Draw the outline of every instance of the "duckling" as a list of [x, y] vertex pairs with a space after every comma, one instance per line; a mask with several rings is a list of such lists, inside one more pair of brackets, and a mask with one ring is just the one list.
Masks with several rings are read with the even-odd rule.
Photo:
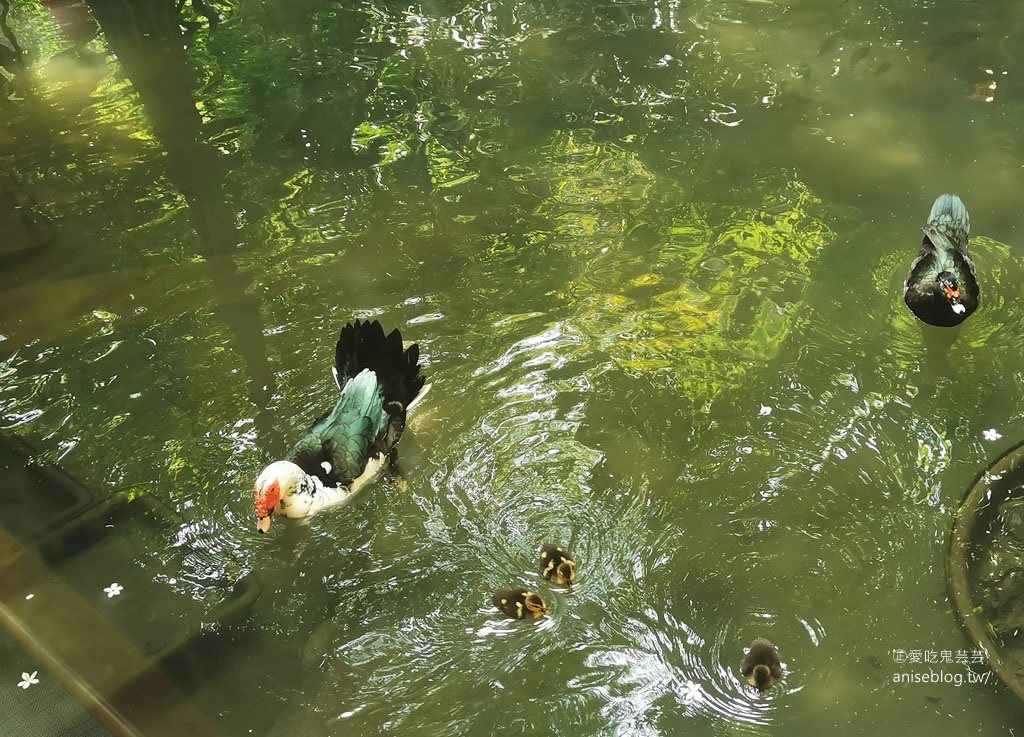
[[493, 604], [510, 617], [518, 619], [531, 618], [538, 618], [549, 613], [543, 599], [537, 594], [524, 588], [504, 588], [495, 591], [492, 597]]
[[571, 590], [575, 577], [575, 569], [576, 565], [568, 551], [555, 544], [549, 543], [542, 546], [540, 556], [540, 569], [544, 578], [557, 585], [565, 585]]
[[780, 659], [775, 644], [766, 638], [758, 638], [751, 645], [742, 663], [741, 672], [751, 685], [758, 689], [759, 693], [763, 696], [783, 675]]

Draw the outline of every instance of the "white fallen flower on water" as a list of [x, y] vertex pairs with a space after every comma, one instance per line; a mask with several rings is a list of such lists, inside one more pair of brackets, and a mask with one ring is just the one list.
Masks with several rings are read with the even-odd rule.
[[1001, 439], [1002, 435], [994, 428], [991, 428], [983, 431], [983, 436], [986, 441], [995, 441]]
[[31, 674], [24, 671], [21, 675], [22, 679], [18, 684], [19, 687], [26, 690], [32, 685], [40, 683], [37, 677], [39, 671], [34, 671]]
[[683, 685], [681, 695], [684, 701], [688, 703], [697, 700], [700, 695], [701, 691], [700, 685], [692, 681], [687, 681], [687, 683]]
[[104, 588], [103, 590], [107, 595], [109, 599], [120, 594], [124, 589], [124, 587], [118, 583], [114, 582], [109, 586]]

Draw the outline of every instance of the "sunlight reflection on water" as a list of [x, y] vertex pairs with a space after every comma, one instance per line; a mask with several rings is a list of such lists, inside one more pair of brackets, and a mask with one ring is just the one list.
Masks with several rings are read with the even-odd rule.
[[[245, 659], [200, 686], [232, 728], [275, 734], [509, 734], [624, 735], [868, 732], [882, 720], [894, 731], [930, 735], [954, 718], [995, 730], [1007, 722], [988, 692], [895, 692], [884, 654], [918, 636], [952, 648], [961, 640], [941, 593], [944, 535], [960, 489], [990, 455], [1022, 434], [1020, 268], [1008, 243], [1019, 218], [1019, 94], [1005, 42], [1023, 25], [1002, 3], [827, 7], [748, 0], [551, 7], [535, 3], [458, 8], [244, 3], [187, 47], [201, 81], [184, 109], [202, 115], [202, 141], [220, 152], [231, 239], [262, 329], [274, 393], [263, 407], [245, 359], [264, 349], [234, 338], [222, 315], [238, 301], [207, 285], [198, 242], [131, 73], [104, 47], [95, 67], [58, 53], [40, 70], [33, 104], [7, 99], [25, 156], [10, 154], [31, 184], [70, 171], [48, 202], [63, 239], [50, 259], [3, 295], [3, 332], [17, 352], [3, 357], [0, 399], [4, 427], [40, 439], [39, 460], [62, 461], [105, 494], [161, 498], [178, 516], [139, 556], [178, 564], [159, 578], [202, 617], [242, 582], [258, 580], [263, 592], [244, 623], [224, 626]], [[407, 484], [385, 477], [349, 506], [254, 534], [253, 477], [333, 401], [332, 346], [342, 322], [378, 318], [419, 343], [434, 390], [410, 422], [399, 453]], [[937, 348], [901, 304], [901, 283], [932, 188], [955, 187], [971, 194], [985, 302], [957, 339]], [[787, 675], [762, 699], [738, 675], [743, 648], [762, 634], [778, 641]], [[489, 603], [492, 590], [522, 585], [543, 594], [552, 616], [523, 622], [502, 618]], [[537, 548], [549, 540], [568, 546], [580, 567], [572, 593], [540, 578]], [[976, 83], [1000, 80], [993, 104], [970, 98]], [[931, 30], [967, 22], [979, 28], [949, 39]], [[68, 66], [89, 85], [61, 92]]]

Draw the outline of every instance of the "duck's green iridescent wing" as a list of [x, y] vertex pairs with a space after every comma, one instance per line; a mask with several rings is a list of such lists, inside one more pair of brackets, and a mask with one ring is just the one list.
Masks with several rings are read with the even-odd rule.
[[388, 424], [388, 417], [383, 408], [380, 388], [375, 374], [369, 370], [364, 370], [343, 386], [341, 395], [334, 408], [316, 421], [309, 430], [292, 448], [289, 458], [309, 474], [317, 476], [328, 486], [347, 485], [362, 473], [376, 441]]

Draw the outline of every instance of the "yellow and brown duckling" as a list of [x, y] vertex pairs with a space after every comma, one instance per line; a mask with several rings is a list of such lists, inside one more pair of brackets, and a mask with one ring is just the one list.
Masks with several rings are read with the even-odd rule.
[[523, 588], [504, 588], [495, 591], [492, 597], [492, 603], [508, 616], [516, 619], [537, 618], [549, 613], [542, 598], [536, 593]]
[[557, 585], [566, 585], [570, 590], [575, 579], [575, 571], [576, 565], [568, 552], [563, 548], [555, 544], [549, 543], [542, 546], [540, 554], [540, 570], [545, 579]]
[[768, 689], [775, 685], [778, 680], [782, 678], [783, 672], [777, 649], [774, 643], [765, 638], [758, 638], [751, 645], [743, 661], [741, 668], [741, 673], [748, 681], [763, 696]]

